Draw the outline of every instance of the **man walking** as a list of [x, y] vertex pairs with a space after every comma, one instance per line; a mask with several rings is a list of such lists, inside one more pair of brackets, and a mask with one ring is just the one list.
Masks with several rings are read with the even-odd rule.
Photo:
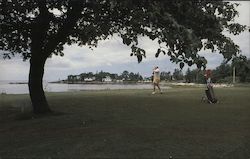
[[162, 94], [162, 93], [161, 89], [159, 85], [160, 81], [160, 71], [158, 66], [156, 66], [153, 70], [153, 90], [152, 94], [155, 94], [155, 87], [157, 86], [161, 94]]

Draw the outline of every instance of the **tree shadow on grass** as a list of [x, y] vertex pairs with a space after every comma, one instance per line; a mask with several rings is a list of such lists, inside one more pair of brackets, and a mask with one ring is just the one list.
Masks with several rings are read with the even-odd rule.
[[15, 108], [13, 107], [3, 106], [5, 107], [1, 107], [0, 110], [0, 121], [1, 123], [9, 121], [11, 121], [15, 120], [16, 115], [18, 112], [19, 111]]
[[54, 111], [48, 113], [42, 114], [36, 114], [31, 110], [24, 110], [23, 112], [22, 108], [20, 111], [20, 108], [9, 106], [5, 106], [0, 108], [0, 122], [9, 122], [14, 121], [31, 120], [41, 118], [53, 117], [54, 116], [59, 116], [67, 114], [67, 113], [64, 112]]
[[24, 112], [16, 114], [15, 120], [30, 120], [34, 119], [45, 118], [57, 116], [61, 116], [66, 114], [68, 113], [56, 111], [52, 111], [47, 113], [41, 114], [36, 114], [31, 111], [27, 112]]

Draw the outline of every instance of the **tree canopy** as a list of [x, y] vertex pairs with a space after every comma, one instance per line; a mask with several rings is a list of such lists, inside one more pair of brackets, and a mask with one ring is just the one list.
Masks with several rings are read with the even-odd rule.
[[9, 58], [16, 53], [21, 53], [24, 60], [28, 59], [32, 56], [32, 52], [36, 52], [38, 48], [42, 50], [42, 55], [48, 57], [54, 54], [63, 56], [63, 46], [66, 44], [72, 44], [77, 43], [79, 46], [86, 45], [93, 47], [97, 46], [98, 41], [106, 39], [117, 33], [123, 40], [123, 44], [131, 46], [132, 51], [131, 56], [135, 55], [139, 62], [146, 56], [146, 51], [138, 47], [138, 36], [146, 36], [153, 40], [157, 40], [159, 44], [159, 48], [156, 52], [156, 58], [161, 53], [166, 54], [171, 57], [171, 61], [179, 63], [181, 68], [187, 63], [190, 66], [196, 63], [198, 67], [205, 66], [206, 62], [205, 58], [199, 56], [197, 52], [203, 49], [217, 50], [228, 60], [239, 53], [239, 48], [230, 38], [221, 33], [226, 30], [236, 35], [243, 31], [247, 27], [233, 22], [238, 13], [235, 8], [238, 5], [222, 1], [174, 1], [152, 0], [142, 0], [138, 1], [130, 0], [126, 1], [106, 0], [22, 0], [0, 0], [0, 49], [5, 51], [3, 55], [5, 58]]

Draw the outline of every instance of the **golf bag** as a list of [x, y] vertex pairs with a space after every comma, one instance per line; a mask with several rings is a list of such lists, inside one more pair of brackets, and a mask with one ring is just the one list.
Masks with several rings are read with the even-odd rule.
[[207, 89], [206, 91], [205, 89], [205, 93], [207, 97], [208, 102], [211, 103], [217, 103], [218, 100], [216, 99], [213, 88], [212, 86], [208, 86]]

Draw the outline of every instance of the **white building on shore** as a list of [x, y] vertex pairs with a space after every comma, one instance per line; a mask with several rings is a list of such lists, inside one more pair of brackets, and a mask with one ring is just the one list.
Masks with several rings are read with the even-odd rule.
[[84, 78], [84, 81], [87, 82], [91, 82], [95, 81], [95, 77], [90, 77], [92, 78]]
[[106, 76], [105, 78], [102, 78], [102, 82], [112, 82], [112, 80], [110, 76]]

